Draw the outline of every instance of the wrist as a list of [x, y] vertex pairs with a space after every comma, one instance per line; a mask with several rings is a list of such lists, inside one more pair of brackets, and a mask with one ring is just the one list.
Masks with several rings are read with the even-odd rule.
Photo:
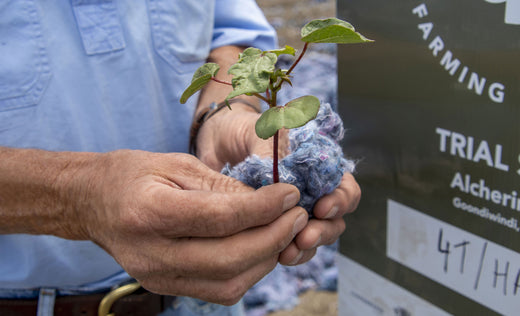
[[85, 194], [84, 183], [88, 173], [86, 169], [96, 154], [86, 153], [53, 152], [33, 149], [16, 149], [0, 148], [0, 233], [7, 234], [19, 233], [34, 234], [47, 234], [72, 239], [87, 239], [80, 209], [84, 202], [80, 202]]
[[55, 182], [55, 191], [58, 209], [62, 215], [61, 226], [59, 230], [52, 234], [68, 239], [87, 240], [92, 240], [92, 228], [96, 226], [97, 211], [97, 203], [101, 194], [99, 194], [104, 179], [97, 178], [104, 174], [104, 158], [109, 154], [93, 153], [65, 153], [67, 162], [65, 165], [58, 166], [58, 175]]
[[256, 113], [261, 113], [261, 108], [259, 104], [251, 102], [245, 98], [235, 98], [230, 100], [226, 100], [219, 103], [213, 102], [207, 107], [197, 112], [191, 126], [190, 133], [190, 151], [193, 155], [197, 155], [197, 148], [198, 136], [200, 131], [205, 123], [211, 118], [221, 112], [228, 110], [232, 111], [231, 105], [236, 104], [235, 108], [239, 109], [239, 111], [243, 110]]

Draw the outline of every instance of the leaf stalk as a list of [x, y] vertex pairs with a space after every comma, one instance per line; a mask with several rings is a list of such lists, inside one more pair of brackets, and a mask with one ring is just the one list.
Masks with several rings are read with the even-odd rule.
[[223, 84], [227, 85], [232, 86], [232, 83], [226, 81], [220, 80], [215, 77], [211, 77], [211, 81], [212, 80], [221, 84]]

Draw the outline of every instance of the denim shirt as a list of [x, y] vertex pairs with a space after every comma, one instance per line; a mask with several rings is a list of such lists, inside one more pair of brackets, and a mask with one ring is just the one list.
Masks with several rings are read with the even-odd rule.
[[[195, 69], [205, 61], [211, 49], [225, 45], [239, 45], [254, 46], [265, 50], [274, 48], [276, 43], [274, 32], [253, 0], [82, 0], [58, 1], [12, 0], [0, 4], [0, 146], [66, 151], [82, 151], [105, 152], [118, 149], [138, 149], [159, 152], [186, 152], [188, 147], [188, 135], [196, 98], [181, 106], [178, 100], [184, 89], [189, 83]], [[60, 293], [79, 293], [109, 287], [127, 276], [113, 258], [92, 242], [66, 240], [51, 236], [20, 235], [0, 235], [0, 297], [31, 297], [41, 287], [57, 288]]]

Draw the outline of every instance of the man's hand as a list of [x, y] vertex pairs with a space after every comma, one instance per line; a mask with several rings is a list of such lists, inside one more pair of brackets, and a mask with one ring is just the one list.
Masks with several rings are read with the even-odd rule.
[[340, 184], [332, 193], [321, 198], [315, 205], [313, 210], [314, 218], [310, 220], [307, 226], [300, 232], [292, 243], [281, 253], [279, 261], [285, 265], [296, 265], [306, 262], [312, 258], [316, 252], [317, 247], [334, 243], [345, 230], [345, 222], [343, 218], [345, 214], [353, 212], [358, 206], [361, 196], [361, 191], [359, 186], [352, 175], [348, 173], [344, 175]]
[[[235, 304], [247, 290], [275, 267], [280, 254], [307, 223], [307, 213], [301, 208], [295, 206], [300, 198], [296, 187], [285, 184], [269, 186], [256, 191], [235, 180], [211, 170], [194, 157], [183, 154], [159, 154], [137, 151], [118, 151], [105, 154], [71, 153], [55, 153], [33, 150], [1, 150], [0, 174], [5, 175], [0, 182], [0, 233], [17, 233], [50, 234], [71, 239], [89, 239], [97, 243], [113, 256], [131, 276], [135, 278], [148, 290], [162, 294], [190, 296], [222, 304]], [[26, 174], [32, 184], [27, 191], [24, 178]]]
[[[263, 157], [272, 156], [272, 140], [263, 140], [257, 137], [254, 131], [254, 125], [259, 115], [244, 107], [229, 111], [225, 109], [207, 121], [200, 131], [198, 152], [202, 161], [216, 170], [220, 170], [227, 161], [233, 164], [240, 162], [253, 153]], [[280, 263], [287, 265], [294, 265], [303, 263], [311, 259], [314, 255], [318, 246], [334, 243], [345, 229], [344, 215], [353, 211], [357, 208], [361, 195], [361, 189], [351, 174], [345, 174], [338, 188], [330, 194], [321, 198], [316, 204], [313, 211], [314, 217], [307, 226], [285, 250], [280, 254]], [[287, 131], [284, 129], [281, 143], [282, 147], [281, 154], [285, 156], [288, 146]]]
[[[260, 115], [248, 106], [242, 104], [239, 102], [232, 104], [232, 110], [224, 109], [213, 116], [201, 126], [197, 140], [197, 156], [208, 166], [216, 171], [220, 171], [227, 162], [233, 165], [240, 163], [251, 154], [255, 154], [261, 157], [272, 157], [273, 153], [273, 139], [263, 140], [256, 135], [255, 128], [255, 124]], [[287, 156], [289, 147], [288, 130], [282, 129], [279, 134], [279, 158]]]
[[294, 207], [297, 202], [299, 195], [295, 187], [287, 185], [270, 186], [255, 192], [238, 181], [222, 175], [209, 169], [192, 156], [180, 154], [153, 154], [141, 152], [116, 152], [111, 154], [101, 168], [104, 180], [98, 190], [95, 205], [96, 212], [90, 218], [90, 231], [95, 240], [111, 253], [122, 266], [146, 288], [154, 292], [191, 296], [218, 303], [229, 304], [237, 302], [247, 290], [275, 267], [279, 255], [307, 222], [305, 210]]

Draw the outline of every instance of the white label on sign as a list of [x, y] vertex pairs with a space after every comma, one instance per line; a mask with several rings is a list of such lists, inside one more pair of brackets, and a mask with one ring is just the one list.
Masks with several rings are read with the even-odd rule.
[[432, 217], [392, 200], [388, 200], [387, 245], [387, 256], [392, 259], [453, 290], [499, 313], [507, 315], [517, 315], [520, 308], [520, 254], [490, 241]]
[[438, 307], [423, 299], [376, 273], [343, 255], [337, 254], [336, 261], [339, 270], [338, 285], [338, 316], [409, 316], [413, 315], [422, 316], [451, 316], [451, 314], [447, 313]]
[[520, 23], [520, 0], [485, 0], [486, 2], [493, 3], [506, 3], [505, 9], [506, 8], [504, 23], [511, 24], [519, 25]]

